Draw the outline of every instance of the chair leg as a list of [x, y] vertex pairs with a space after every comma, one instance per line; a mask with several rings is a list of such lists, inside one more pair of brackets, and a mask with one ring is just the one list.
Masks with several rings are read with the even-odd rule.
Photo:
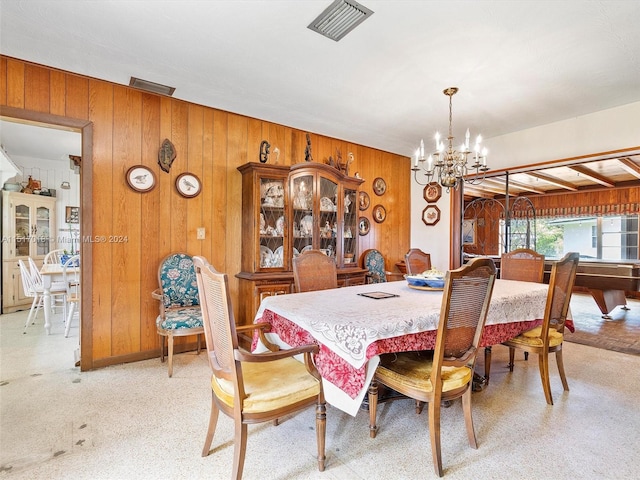
[[509, 368], [510, 372], [513, 372], [515, 355], [515, 348], [513, 347], [509, 347]]
[[562, 349], [560, 349], [556, 351], [556, 361], [561, 379], [563, 385], [564, 391], [569, 391], [569, 387], [567, 381], [564, 369], [563, 360]]
[[76, 304], [75, 302], [71, 302], [69, 308], [68, 317], [67, 315], [65, 330], [65, 338], [67, 338], [69, 334], [70, 327], [73, 316], [75, 312], [75, 308]]
[[[31, 322], [33, 316], [33, 321], [35, 324], [35, 318], [40, 307], [40, 301], [39, 303], [40, 298], [37, 294], [33, 299], [32, 305], [30, 309], [29, 314], [25, 323], [25, 325], [23, 333], [26, 334], [26, 330]], [[34, 317], [34, 308], [36, 309]], [[37, 304], [37, 308], [36, 308], [36, 304]]]
[[173, 357], [174, 339], [172, 334], [169, 334], [168, 337], [168, 371], [169, 377], [172, 377], [173, 367]]
[[540, 375], [545, 396], [548, 405], [553, 405], [552, 395], [550, 386], [549, 371], [548, 352], [543, 352], [538, 355], [539, 359], [539, 365]]
[[488, 385], [490, 376], [491, 360], [492, 354], [492, 350], [491, 346], [487, 346], [489, 347], [485, 347], [484, 354], [484, 360], [485, 364], [484, 369], [485, 370], [484, 381], [485, 386]]
[[378, 384], [376, 380], [372, 380], [368, 390], [369, 411], [370, 421], [370, 438], [375, 438], [377, 433], [376, 418], [377, 413], [378, 393]]
[[322, 473], [325, 469], [325, 462], [326, 458], [325, 453], [326, 427], [326, 403], [324, 399], [324, 395], [322, 393], [319, 397], [316, 409], [316, 428], [317, 444], [318, 458], [317, 456], [318, 464], [318, 470]]
[[163, 335], [159, 335], [160, 345], [161, 359], [161, 363], [164, 363], [165, 353], [164, 355], [165, 349], [165, 338]]
[[440, 432], [440, 425], [441, 403], [438, 398], [428, 403], [429, 420], [429, 427], [431, 444], [434, 470], [439, 477], [443, 477], [443, 472], [441, 455]]
[[477, 449], [477, 442], [474, 429], [471, 404], [472, 390], [471, 385], [467, 390], [462, 397], [462, 403], [466, 427], [468, 436], [469, 444], [472, 448]]
[[208, 429], [203, 450], [202, 452], [202, 456], [205, 457], [209, 455], [211, 445], [215, 432], [217, 424], [219, 413], [219, 409], [213, 397], [213, 391], [212, 396], [210, 417]]
[[247, 438], [247, 425], [243, 423], [241, 419], [236, 417], [234, 420], [235, 426], [235, 436], [234, 455], [232, 479], [241, 480], [242, 476], [245, 457]]

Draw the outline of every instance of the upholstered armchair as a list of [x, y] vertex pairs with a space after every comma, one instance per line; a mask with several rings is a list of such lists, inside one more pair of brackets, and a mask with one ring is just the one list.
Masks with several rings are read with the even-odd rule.
[[386, 270], [384, 258], [379, 250], [375, 249], [368, 249], [363, 252], [361, 259], [361, 266], [369, 271], [366, 274], [366, 283], [381, 283], [389, 281], [403, 280], [403, 275], [398, 272], [391, 272]]
[[172, 376], [173, 364], [174, 336], [197, 335], [197, 353], [200, 353], [200, 335], [204, 333], [203, 323], [196, 277], [192, 257], [184, 253], [175, 253], [167, 256], [161, 261], [158, 271], [159, 288], [152, 292], [152, 297], [159, 301], [159, 314], [156, 320], [157, 333], [160, 339], [161, 361], [164, 362], [165, 343], [164, 338], [168, 339], [167, 355], [168, 359], [168, 375]]

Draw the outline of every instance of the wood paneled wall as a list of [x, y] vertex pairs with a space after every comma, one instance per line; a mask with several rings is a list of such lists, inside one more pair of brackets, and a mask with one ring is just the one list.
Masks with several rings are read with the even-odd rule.
[[[93, 134], [90, 169], [83, 166], [83, 182], [91, 186], [83, 191], [82, 216], [91, 220], [83, 223], [83, 238], [108, 239], [83, 244], [83, 258], [91, 263], [83, 266], [82, 369], [159, 356], [159, 345], [155, 327], [158, 306], [149, 293], [157, 287], [157, 268], [160, 260], [169, 253], [179, 251], [205, 256], [219, 270], [228, 273], [233, 305], [238, 306], [238, 283], [234, 276], [240, 270], [241, 202], [241, 174], [235, 169], [248, 161], [258, 161], [260, 141], [266, 140], [281, 150], [279, 164], [290, 165], [304, 161], [305, 131], [145, 92], [128, 87], [34, 64], [0, 55], [0, 106], [25, 119], [39, 113], [44, 118], [60, 117], [91, 122]], [[402, 258], [410, 245], [410, 158], [311, 133], [313, 160], [323, 162], [339, 148], [344, 158], [352, 151], [356, 160], [351, 165], [350, 174], [358, 173], [366, 180], [362, 188], [371, 196], [371, 207], [361, 214], [369, 218], [372, 227], [368, 236], [360, 237], [360, 250], [377, 247], [384, 253], [389, 267]], [[155, 172], [159, 184], [150, 192], [142, 194], [130, 190], [125, 181], [126, 169], [137, 164], [147, 165]], [[175, 178], [187, 170], [202, 179], [203, 191], [197, 198], [184, 199], [174, 189]], [[157, 164], [158, 149], [166, 137], [176, 146], [177, 156], [168, 175]], [[387, 210], [386, 222], [378, 225], [371, 217], [372, 207], [381, 203]], [[380, 198], [373, 193], [372, 180], [381, 176], [387, 183], [387, 192]], [[206, 240], [196, 240], [197, 227], [206, 227]], [[126, 242], [108, 242], [109, 237], [126, 237]]]

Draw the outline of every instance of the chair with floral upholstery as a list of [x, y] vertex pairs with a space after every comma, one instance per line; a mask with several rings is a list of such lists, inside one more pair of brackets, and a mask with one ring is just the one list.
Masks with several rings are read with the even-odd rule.
[[196, 277], [192, 257], [184, 253], [173, 253], [164, 258], [161, 262], [158, 271], [159, 288], [152, 292], [152, 297], [159, 301], [159, 314], [156, 320], [157, 332], [160, 338], [160, 345], [161, 361], [164, 362], [165, 348], [165, 336], [168, 340], [167, 354], [168, 358], [168, 373], [171, 378], [173, 371], [173, 361], [174, 337], [197, 335], [197, 353], [200, 353], [200, 336], [204, 334], [204, 330]]
[[361, 259], [361, 267], [367, 269], [369, 273], [366, 273], [366, 283], [383, 283], [389, 281], [403, 280], [403, 275], [398, 272], [391, 272], [386, 270], [384, 258], [379, 250], [375, 249], [368, 249], [363, 252]]

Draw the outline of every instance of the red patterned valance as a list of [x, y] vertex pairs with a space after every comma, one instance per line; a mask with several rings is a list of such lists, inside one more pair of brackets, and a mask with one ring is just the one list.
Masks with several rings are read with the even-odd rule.
[[536, 217], [540, 218], [543, 217], [550, 218], [565, 217], [584, 217], [620, 215], [629, 215], [640, 214], [640, 203], [628, 203], [624, 204], [600, 205], [577, 206], [571, 207], [560, 207], [536, 209]]

